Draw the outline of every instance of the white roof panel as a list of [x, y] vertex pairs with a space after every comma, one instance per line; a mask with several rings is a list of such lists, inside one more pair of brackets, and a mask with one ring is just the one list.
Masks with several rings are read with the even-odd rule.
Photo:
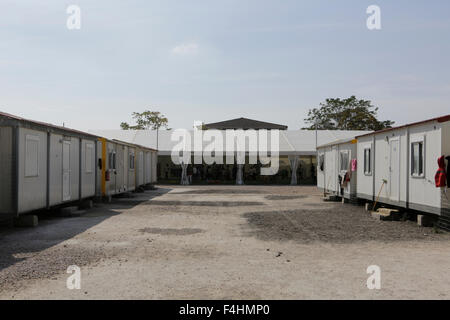
[[[279, 130], [279, 149], [280, 155], [314, 155], [316, 152], [316, 130]], [[100, 136], [103, 136], [109, 139], [115, 139], [156, 149], [157, 147], [156, 130], [140, 130], [136, 131], [132, 130], [91, 130], [90, 132]], [[352, 139], [356, 136], [368, 133], [371, 131], [355, 131], [333, 130], [317, 130], [317, 146], [331, 143], [335, 141], [346, 139]], [[170, 140], [174, 130], [159, 130], [158, 137], [158, 147], [160, 155], [170, 155], [173, 148], [178, 142]], [[221, 134], [225, 137], [225, 131], [219, 130], [213, 130]], [[203, 141], [203, 148], [211, 143]], [[270, 134], [268, 140], [267, 145], [270, 150]], [[192, 138], [193, 136], [193, 130], [188, 130]], [[193, 139], [190, 140], [192, 145], [191, 150], [193, 150]]]

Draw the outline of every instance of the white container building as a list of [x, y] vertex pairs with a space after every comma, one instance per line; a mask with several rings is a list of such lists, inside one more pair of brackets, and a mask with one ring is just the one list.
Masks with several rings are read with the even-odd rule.
[[318, 158], [317, 171], [317, 187], [326, 194], [345, 198], [352, 201], [356, 200], [357, 173], [354, 166], [352, 168], [352, 161], [356, 160], [357, 156], [357, 140], [353, 138], [336, 141], [317, 147]]
[[104, 196], [110, 196], [126, 192], [134, 191], [139, 187], [156, 182], [156, 150], [136, 145], [113, 139], [99, 138], [97, 144], [98, 171], [97, 188], [97, 194]]
[[359, 165], [357, 171], [358, 176], [357, 191], [357, 197], [371, 201], [376, 201], [379, 194], [379, 202], [390, 205], [442, 216], [450, 216], [450, 194], [446, 188], [436, 188], [434, 177], [438, 169], [438, 157], [450, 155], [450, 115], [445, 116], [358, 136], [357, 157]]
[[97, 136], [87, 133], [45, 123], [33, 121], [4, 113], [0, 113], [0, 177], [0, 216], [16, 216], [34, 210], [47, 208], [65, 203], [95, 196], [96, 167], [95, 152]]

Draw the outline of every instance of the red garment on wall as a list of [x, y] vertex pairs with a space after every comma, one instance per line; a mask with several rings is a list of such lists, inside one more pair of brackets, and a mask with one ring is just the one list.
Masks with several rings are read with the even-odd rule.
[[357, 159], [352, 159], [351, 162], [351, 171], [354, 172], [357, 170]]
[[436, 171], [435, 179], [436, 187], [445, 187], [446, 185], [446, 173], [444, 156], [442, 156], [438, 158], [438, 164], [439, 168], [437, 172]]

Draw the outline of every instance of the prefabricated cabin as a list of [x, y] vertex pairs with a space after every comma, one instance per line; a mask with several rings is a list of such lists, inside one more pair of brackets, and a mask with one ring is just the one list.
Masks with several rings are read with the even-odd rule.
[[108, 196], [136, 190], [138, 187], [155, 182], [151, 177], [156, 175], [156, 165], [153, 165], [152, 159], [157, 157], [152, 157], [153, 154], [156, 154], [156, 150], [151, 149], [117, 140], [109, 140], [105, 138], [99, 138], [97, 144], [97, 168], [98, 172], [97, 189], [98, 194], [104, 196]]
[[0, 214], [4, 217], [13, 217], [34, 210], [47, 208], [65, 203], [95, 196], [96, 167], [95, 160], [95, 152], [97, 136], [75, 130], [40, 122], [25, 119], [5, 113], [0, 113], [0, 177]]
[[358, 141], [357, 151], [358, 169], [357, 197], [386, 204], [399, 207], [407, 208], [437, 215], [450, 215], [450, 192], [445, 188], [436, 187], [434, 178], [438, 168], [438, 158], [443, 155], [450, 156], [450, 115], [375, 132], [357, 137]]
[[156, 162], [157, 164], [156, 150], [142, 146], [136, 145], [136, 151], [137, 155], [136, 160], [136, 182], [137, 186], [141, 186], [150, 184], [156, 182]]
[[[340, 140], [320, 146], [317, 149], [318, 158], [317, 173], [317, 187], [326, 194], [343, 197], [350, 200], [356, 200], [357, 171], [352, 171], [352, 160], [356, 160], [357, 154], [357, 140], [353, 138], [349, 139]], [[348, 176], [349, 181], [345, 181], [346, 176]]]

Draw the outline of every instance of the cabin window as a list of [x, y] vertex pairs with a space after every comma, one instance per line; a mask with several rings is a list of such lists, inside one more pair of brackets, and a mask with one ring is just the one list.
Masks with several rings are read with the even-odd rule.
[[39, 143], [40, 141], [38, 136], [30, 135], [26, 135], [25, 148], [26, 159], [25, 160], [25, 177], [35, 177], [39, 176]]
[[423, 141], [419, 141], [417, 142], [413, 142], [411, 145], [411, 173], [413, 176], [422, 177], [424, 174], [424, 143]]
[[94, 148], [93, 144], [86, 144], [85, 149], [85, 172], [87, 173], [91, 173], [93, 172], [93, 168], [94, 156], [93, 158], [94, 152]]
[[349, 155], [348, 151], [341, 151], [340, 154], [340, 170], [342, 171], [346, 171], [348, 170], [349, 162]]
[[369, 175], [371, 175], [372, 171], [371, 170], [371, 148], [365, 148], [364, 151], [364, 174]]
[[134, 170], [135, 166], [135, 158], [134, 154], [130, 154], [129, 157], [129, 168], [130, 170]]
[[324, 171], [324, 154], [320, 154], [319, 157], [319, 169], [320, 171]]
[[108, 156], [109, 162], [109, 169], [116, 169], [116, 153], [113, 151], [111, 151]]

